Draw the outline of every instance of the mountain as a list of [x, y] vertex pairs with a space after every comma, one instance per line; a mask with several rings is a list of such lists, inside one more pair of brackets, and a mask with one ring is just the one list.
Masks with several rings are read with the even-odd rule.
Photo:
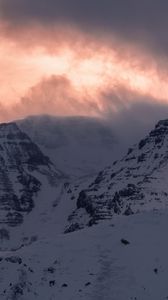
[[168, 179], [167, 175], [168, 165], [168, 120], [163, 120], [158, 123], [148, 136], [147, 136], [136, 145], [128, 150], [128, 152], [121, 160], [113, 162], [113, 165], [106, 168], [98, 174], [98, 176], [90, 181], [84, 188], [79, 186], [76, 190], [72, 191], [71, 196], [74, 200], [76, 207], [68, 219], [69, 223], [65, 231], [68, 232], [95, 224], [102, 220], [110, 219], [117, 215], [129, 215], [148, 210], [165, 209], [168, 207]]
[[108, 166], [96, 176], [90, 177], [81, 177], [74, 181], [69, 182], [69, 177], [64, 176], [51, 161], [29, 137], [15, 123], [1, 124], [0, 129], [0, 261], [0, 299], [5, 300], [50, 300], [54, 299], [65, 300], [77, 300], [81, 299], [90, 300], [129, 300], [153, 300], [168, 299], [167, 279], [168, 267], [167, 257], [168, 245], [166, 229], [168, 225], [168, 185], [167, 178], [168, 156], [168, 119], [159, 122], [154, 129], [142, 140], [136, 145], [129, 149], [127, 154], [122, 159], [111, 164], [111, 158]]
[[[104, 220], [110, 220], [118, 215], [129, 215], [148, 210], [167, 208], [168, 202], [167, 173], [168, 153], [168, 121], [164, 120], [159, 122], [146, 138], [142, 140], [136, 145], [129, 149], [127, 154], [120, 160], [107, 167], [96, 176], [91, 176], [83, 177], [73, 180], [62, 175], [48, 157], [43, 154], [38, 146], [37, 147], [27, 135], [23, 133], [15, 123], [6, 124], [2, 124], [0, 128], [1, 140], [1, 193], [1, 202], [0, 221], [2, 225], [2, 237], [5, 223], [7, 226], [7, 236], [10, 228], [22, 224], [15, 237], [16, 231], [10, 229], [10, 235], [14, 241], [18, 241], [17, 246], [29, 237], [35, 235], [39, 238], [44, 238], [49, 237], [53, 227], [56, 233], [66, 232], [67, 233], [98, 223]], [[51, 127], [51, 119], [45, 116], [44, 119]], [[30, 125], [30, 118], [22, 123]], [[38, 119], [32, 119], [32, 124], [36, 124]], [[60, 119], [61, 127], [65, 120]], [[34, 223], [36, 230], [29, 225]], [[37, 138], [41, 131], [37, 129]], [[70, 124], [78, 120], [70, 120]], [[41, 118], [39, 118], [40, 127], [41, 129]], [[45, 129], [42, 134], [45, 136]], [[49, 137], [49, 142], [53, 140]], [[55, 126], [53, 131], [55, 134]]]
[[116, 135], [113, 131], [108, 123], [97, 118], [77, 117], [62, 117], [40, 116], [33, 117], [29, 117], [23, 120], [17, 122], [18, 126], [31, 137], [32, 140], [47, 154], [60, 170], [62, 170], [68, 175], [74, 179], [84, 176], [88, 176], [95, 175], [100, 170], [110, 163], [122, 153], [122, 148]]
[[[56, 199], [56, 191], [58, 190], [58, 186], [64, 177], [62, 173], [58, 171], [48, 157], [43, 154], [37, 145], [33, 143], [29, 137], [23, 132], [19, 128], [15, 123], [9, 123], [5, 124], [0, 124], [0, 231], [1, 247], [4, 241], [13, 240], [13, 242], [16, 238], [15, 234], [17, 230], [13, 228], [21, 226], [32, 213], [38, 209], [36, 217], [40, 220], [40, 214], [45, 213], [46, 208], [51, 206], [52, 210], [52, 204]], [[28, 228], [32, 227], [30, 219], [30, 223]], [[34, 224], [36, 223], [34, 219]]]

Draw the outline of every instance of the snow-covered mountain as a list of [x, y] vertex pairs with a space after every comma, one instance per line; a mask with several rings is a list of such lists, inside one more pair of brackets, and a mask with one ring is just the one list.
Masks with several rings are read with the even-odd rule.
[[[34, 210], [36, 211], [36, 218], [40, 219], [40, 213], [45, 213], [46, 207], [52, 207], [52, 203], [56, 200], [57, 188], [64, 177], [62, 173], [58, 171], [48, 157], [43, 154], [37, 145], [33, 143], [29, 137], [23, 132], [19, 128], [15, 123], [9, 123], [5, 124], [0, 124], [0, 235], [1, 243], [0, 247], [2, 247], [2, 241], [14, 240], [15, 227], [20, 227]], [[38, 211], [36, 206], [40, 206]]]
[[77, 190], [72, 191], [71, 196], [76, 202], [76, 207], [68, 219], [70, 224], [66, 229], [67, 232], [95, 224], [101, 220], [110, 219], [115, 215], [123, 214], [124, 215], [128, 215], [148, 210], [168, 208], [168, 179], [167, 175], [168, 165], [168, 120], [160, 121], [147, 137], [142, 140], [136, 145], [128, 150], [128, 153], [121, 160], [113, 162], [113, 165], [106, 168], [98, 174], [98, 176], [83, 188], [79, 186]]
[[[0, 124], [0, 289], [0, 300], [52, 300], [56, 299], [63, 300], [111, 300], [157, 300], [168, 299], [167, 279], [168, 267], [167, 258], [168, 244], [166, 234], [166, 229], [168, 225], [168, 181], [167, 177], [168, 159], [168, 120], [158, 122], [154, 130], [136, 145], [129, 149], [127, 154], [120, 160], [114, 162], [111, 166], [111, 157], [108, 167], [91, 178], [80, 178], [72, 183], [62, 173], [29, 137], [14, 123]], [[90, 226], [98, 222], [97, 226]]]
[[[158, 123], [153, 131], [144, 139], [132, 148], [129, 149], [127, 154], [120, 160], [115, 162], [95, 176], [79, 179], [69, 183], [69, 178], [64, 177], [61, 173], [31, 140], [27, 135], [21, 131], [15, 123], [5, 124], [0, 125], [1, 143], [1, 200], [0, 221], [2, 225], [2, 234], [4, 229], [4, 224], [10, 227], [21, 224], [17, 237], [18, 245], [20, 245], [20, 238], [22, 235], [22, 241], [28, 237], [33, 236], [34, 228], [29, 225], [34, 223], [36, 228], [35, 232], [38, 237], [45, 237], [49, 235], [53, 227], [56, 233], [65, 232], [69, 232], [95, 224], [102, 220], [110, 220], [116, 215], [128, 215], [148, 210], [167, 208], [168, 204], [167, 170], [168, 158], [168, 121], [166, 120]], [[12, 234], [12, 238], [16, 240], [16, 229]], [[45, 224], [45, 228], [42, 233], [41, 226]], [[31, 119], [27, 119], [25, 124], [29, 123]], [[49, 125], [51, 121], [49, 117]]]
[[83, 117], [65, 117], [37, 116], [29, 117], [18, 122], [19, 127], [28, 134], [34, 142], [38, 144], [43, 151], [48, 155], [57, 166], [61, 170], [72, 177], [89, 176], [95, 174], [100, 170], [113, 161], [117, 157], [119, 157], [123, 147], [118, 143], [120, 142], [112, 130], [108, 123], [100, 119]]

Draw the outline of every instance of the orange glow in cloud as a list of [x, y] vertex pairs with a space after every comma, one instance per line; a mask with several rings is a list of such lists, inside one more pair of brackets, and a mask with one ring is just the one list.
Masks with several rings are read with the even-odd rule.
[[143, 59], [137, 55], [125, 57], [124, 55], [117, 53], [117, 49], [113, 49], [107, 45], [100, 48], [96, 44], [90, 48], [90, 50], [85, 56], [81, 44], [81, 56], [80, 53], [80, 45], [78, 45], [78, 51], [70, 44], [62, 44], [56, 53], [47, 51], [45, 47], [34, 45], [31, 50], [26, 51], [25, 47], [20, 47], [13, 42], [2, 37], [0, 41], [0, 102], [5, 106], [9, 107], [19, 102], [21, 98], [25, 96], [30, 88], [34, 86], [44, 78], [54, 75], [59, 76], [65, 76], [71, 83], [79, 98], [84, 94], [90, 99], [96, 102], [101, 111], [101, 101], [99, 101], [99, 96], [102, 91], [115, 89], [121, 86], [128, 90], [138, 93], [141, 95], [146, 95], [160, 101], [166, 102], [168, 100], [167, 77], [160, 78], [153, 63], [149, 62], [148, 69], [144, 64]]

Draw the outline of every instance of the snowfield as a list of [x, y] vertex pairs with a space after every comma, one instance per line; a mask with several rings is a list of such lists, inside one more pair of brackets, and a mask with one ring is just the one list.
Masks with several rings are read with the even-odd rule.
[[167, 257], [168, 249], [168, 241], [166, 228], [168, 228], [168, 211], [154, 211], [128, 216], [120, 216], [104, 223], [69, 234], [55, 234], [53, 229], [52, 235], [49, 239], [37, 240], [29, 246], [24, 246], [20, 250], [12, 252], [0, 252], [0, 299], [9, 299], [32, 300], [36, 299], [45, 300], [77, 300], [81, 299], [90, 300], [139, 300], [160, 300], [168, 299], [168, 261]]

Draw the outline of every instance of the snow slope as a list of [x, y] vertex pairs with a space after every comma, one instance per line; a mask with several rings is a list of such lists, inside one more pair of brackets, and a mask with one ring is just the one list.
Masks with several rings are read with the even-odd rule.
[[[14, 252], [0, 252], [0, 299], [5, 300], [33, 300], [37, 299], [42, 300], [77, 300], [81, 299], [88, 300], [163, 300], [168, 299], [168, 288], [167, 284], [168, 264], [167, 256], [168, 250], [168, 242], [167, 235], [165, 230], [168, 226], [168, 210], [156, 212], [148, 212], [127, 217], [121, 217], [97, 226], [69, 234], [59, 235], [55, 235], [54, 231], [51, 239], [45, 239], [36, 241], [32, 244]], [[130, 244], [126, 245], [120, 241], [125, 238]]]
[[[0, 242], [0, 248], [15, 246], [22, 243], [21, 236], [24, 240], [26, 232], [30, 238], [31, 231], [35, 233], [39, 227], [41, 233], [41, 227], [44, 222], [42, 215], [46, 215], [48, 210], [53, 210], [53, 203], [55, 203], [62, 187], [65, 177], [54, 165], [48, 157], [43, 154], [37, 145], [33, 143], [29, 137], [25, 133], [21, 131], [15, 123], [9, 123], [5, 124], [0, 124]], [[26, 219], [27, 221], [27, 230], [26, 227]], [[51, 218], [49, 214], [47, 218]]]
[[168, 120], [164, 120], [159, 122], [149, 135], [132, 148], [129, 149], [127, 154], [120, 161], [115, 161], [112, 165], [106, 168], [98, 174], [98, 176], [90, 181], [85, 188], [79, 186], [77, 190], [72, 190], [71, 197], [76, 200], [76, 207], [73, 212], [69, 217], [69, 227], [67, 226], [66, 231], [71, 231], [98, 223], [100, 221], [106, 219], [110, 219], [115, 215], [123, 214], [127, 215], [143, 211], [157, 209], [163, 209], [168, 207], [168, 179], [167, 175], [168, 165]]
[[122, 147], [119, 142], [108, 123], [104, 122], [99, 119], [82, 117], [66, 117], [36, 116], [27, 118], [18, 122], [18, 124], [22, 130], [26, 132], [32, 139], [36, 143], [40, 146], [43, 151], [47, 154], [60, 170], [72, 177], [89, 176], [96, 173], [114, 160], [114, 158], [119, 157], [120, 153], [119, 148], [122, 153]]

